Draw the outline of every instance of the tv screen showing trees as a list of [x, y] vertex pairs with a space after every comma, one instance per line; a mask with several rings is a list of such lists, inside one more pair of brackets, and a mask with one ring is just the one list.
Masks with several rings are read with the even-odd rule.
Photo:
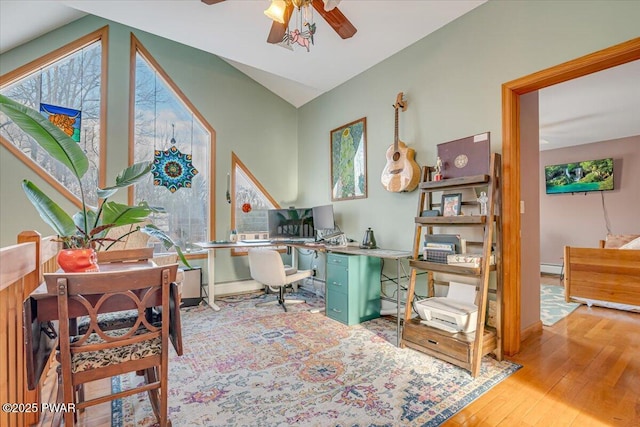
[[584, 161], [572, 163], [545, 166], [545, 174], [546, 194], [552, 194], [614, 190], [613, 158], [607, 158], [605, 159]]

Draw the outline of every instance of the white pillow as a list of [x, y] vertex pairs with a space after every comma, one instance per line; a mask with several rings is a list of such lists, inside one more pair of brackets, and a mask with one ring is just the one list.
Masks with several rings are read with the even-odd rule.
[[640, 250], [640, 237], [637, 238], [621, 246], [619, 249], [633, 249]]
[[635, 239], [640, 237], [640, 235], [626, 234], [607, 234], [604, 248], [617, 249]]

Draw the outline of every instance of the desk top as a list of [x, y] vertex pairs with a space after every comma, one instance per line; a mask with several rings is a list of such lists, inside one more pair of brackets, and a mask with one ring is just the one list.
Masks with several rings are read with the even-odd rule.
[[364, 249], [357, 247], [353, 246], [341, 247], [334, 247], [328, 246], [326, 251], [337, 253], [345, 254], [362, 255], [380, 258], [395, 259], [408, 258], [412, 256], [412, 252], [399, 250], [376, 248], [378, 249]]
[[206, 249], [227, 249], [240, 248], [288, 246], [320, 251], [354, 255], [363, 255], [381, 258], [394, 259], [408, 258], [412, 256], [411, 252], [407, 251], [388, 249], [363, 249], [356, 246], [341, 246], [327, 245], [317, 242], [308, 242], [266, 241], [259, 241], [253, 242], [241, 241], [236, 243], [225, 241], [212, 241], [210, 242], [199, 242], [198, 245]]
[[205, 249], [221, 249], [242, 248], [261, 247], [265, 247], [276, 246], [276, 244], [269, 241], [259, 241], [251, 242], [245, 241], [233, 242], [227, 241], [220, 240], [216, 241], [202, 242], [198, 242], [195, 244]]
[[[134, 270], [153, 267], [158, 267], [152, 260], [143, 260], [145, 261], [123, 262], [119, 262], [99, 264], [100, 272], [109, 272], [127, 270]], [[31, 292], [30, 296], [36, 299], [45, 298], [51, 296], [55, 296], [58, 294], [48, 292], [46, 284], [44, 280], [38, 287]], [[58, 272], [63, 273], [60, 269]], [[68, 274], [74, 274], [73, 272]]]

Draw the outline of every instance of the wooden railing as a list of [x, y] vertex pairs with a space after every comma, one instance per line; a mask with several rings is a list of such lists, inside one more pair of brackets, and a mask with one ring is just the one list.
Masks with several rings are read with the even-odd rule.
[[34, 231], [26, 231], [18, 235], [17, 244], [0, 249], [0, 403], [14, 403], [16, 411], [0, 411], [0, 426], [15, 427], [29, 426], [40, 422], [39, 411], [24, 411], [25, 407], [18, 404], [35, 404], [28, 409], [40, 408], [41, 401], [50, 402], [49, 396], [42, 397], [40, 388], [32, 391], [28, 390], [26, 380], [25, 350], [23, 328], [23, 300], [43, 281], [43, 272], [54, 272], [57, 268], [55, 257], [59, 249], [59, 243], [55, 242], [52, 237], [42, 238], [40, 234]]

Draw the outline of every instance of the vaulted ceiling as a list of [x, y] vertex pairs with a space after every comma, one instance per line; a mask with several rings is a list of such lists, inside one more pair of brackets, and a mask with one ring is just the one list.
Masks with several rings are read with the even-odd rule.
[[[73, 0], [51, 1], [29, 0], [1, 0], [0, 5], [0, 52], [6, 51], [88, 14], [95, 15], [215, 54], [293, 105], [299, 107], [361, 73], [482, 4], [485, 0], [428, 1], [402, 0], [343, 0], [337, 7], [358, 30], [352, 38], [342, 39], [317, 13], [314, 17], [317, 27], [314, 44], [308, 53], [302, 48], [291, 51], [265, 41], [273, 22], [262, 13], [270, 3], [266, 0], [227, 0], [210, 6], [199, 0], [163, 1], [135, 0]], [[637, 118], [640, 111], [640, 61], [548, 88], [540, 91], [540, 136], [549, 143], [541, 145], [541, 150], [618, 138], [640, 134], [640, 122]]]

